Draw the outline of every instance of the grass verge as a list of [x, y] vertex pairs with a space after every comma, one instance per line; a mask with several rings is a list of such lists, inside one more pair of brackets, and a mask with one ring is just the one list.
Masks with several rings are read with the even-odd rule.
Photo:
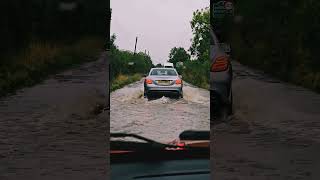
[[95, 60], [101, 51], [103, 46], [103, 39], [96, 37], [85, 37], [71, 44], [46, 42], [31, 42], [28, 47], [21, 52], [15, 55], [2, 60], [0, 66], [0, 97], [14, 92], [20, 88], [33, 85], [40, 82], [48, 77], [49, 75], [57, 73], [78, 64]]
[[138, 74], [130, 75], [125, 75], [121, 74], [116, 77], [111, 83], [111, 87], [110, 88], [111, 92], [121, 88], [124, 87], [124, 86], [134, 82], [139, 81], [142, 77], [142, 75], [137, 73]]

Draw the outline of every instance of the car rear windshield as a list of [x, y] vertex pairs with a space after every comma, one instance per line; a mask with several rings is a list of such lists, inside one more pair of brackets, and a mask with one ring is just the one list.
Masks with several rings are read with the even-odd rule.
[[171, 69], [153, 69], [150, 74], [150, 75], [155, 76], [177, 76], [177, 74], [175, 70]]

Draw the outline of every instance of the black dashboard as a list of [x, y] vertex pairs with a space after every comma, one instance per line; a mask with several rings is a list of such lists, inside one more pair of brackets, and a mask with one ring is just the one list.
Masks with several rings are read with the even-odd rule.
[[138, 162], [115, 164], [111, 164], [111, 180], [132, 180], [136, 179], [145, 180], [200, 180], [204, 179], [205, 180], [210, 180], [210, 159], [187, 159], [185, 160], [174, 160], [158, 161], [150, 162], [152, 161], [142, 162]]
[[[115, 141], [110, 141], [111, 149], [111, 154], [110, 158], [111, 168], [111, 180], [132, 180], [136, 179], [141, 180], [200, 180], [210, 180], [210, 148], [207, 146], [202, 147], [180, 146], [178, 149], [176, 145], [161, 144], [137, 135], [119, 133], [117, 134], [111, 134], [115, 137], [121, 137], [125, 136], [135, 137], [135, 138], [144, 140], [148, 143], [137, 142]], [[186, 132], [180, 134], [180, 139], [189, 139], [191, 138], [201, 140], [208, 140], [208, 132]]]

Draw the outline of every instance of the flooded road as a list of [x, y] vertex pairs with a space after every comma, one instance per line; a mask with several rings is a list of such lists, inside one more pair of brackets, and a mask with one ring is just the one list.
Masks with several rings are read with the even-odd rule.
[[306, 180], [320, 179], [319, 167], [320, 163], [320, 95], [313, 92], [307, 89], [283, 82], [258, 71], [242, 65], [237, 62], [233, 62], [234, 76], [233, 86], [234, 104], [235, 113], [229, 122], [219, 124], [211, 129], [215, 135], [211, 150], [212, 156], [213, 178], [221, 180], [233, 179], [242, 180], [291, 180], [301, 179]]
[[106, 157], [107, 147], [107, 118], [106, 114], [103, 110], [106, 103], [106, 94], [108, 74], [106, 58], [102, 56], [96, 61], [85, 64], [55, 75], [41, 83], [32, 87], [21, 89], [14, 95], [4, 97], [0, 99], [0, 180], [10, 180], [31, 179], [35, 180], [50, 179], [102, 179], [106, 177], [107, 161]]
[[[104, 179], [107, 175], [108, 143], [107, 131], [134, 133], [163, 142], [167, 142], [177, 138], [182, 131], [191, 129], [208, 130], [210, 126], [209, 117], [209, 92], [185, 83], [183, 99], [162, 98], [149, 101], [143, 98], [143, 86], [142, 81], [137, 82], [111, 93], [111, 119], [109, 128], [108, 119], [108, 111], [104, 110], [108, 93], [106, 91], [108, 75], [107, 63], [103, 57], [98, 60], [53, 76], [42, 83], [33, 87], [22, 89], [14, 95], [0, 98], [0, 180], [32, 179], [37, 180], [50, 179]], [[213, 173], [215, 179], [261, 180], [304, 179], [320, 179], [320, 173], [318, 169], [320, 162], [320, 95], [303, 88], [286, 83], [269, 77], [263, 73], [233, 62], [234, 74], [233, 89], [235, 113], [228, 122], [220, 124], [210, 129], [215, 135], [211, 150]]]
[[184, 83], [184, 99], [172, 99], [164, 97], [150, 101], [143, 97], [143, 79], [135, 83], [129, 85], [112, 93], [111, 94], [110, 130], [112, 132], [118, 132], [135, 133], [162, 142], [168, 142], [177, 138], [182, 131], [187, 130], [210, 130], [209, 109], [209, 91], [195, 87], [187, 83]]

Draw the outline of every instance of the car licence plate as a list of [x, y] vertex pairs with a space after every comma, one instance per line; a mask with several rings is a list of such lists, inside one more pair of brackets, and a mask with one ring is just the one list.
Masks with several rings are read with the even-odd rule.
[[159, 80], [156, 82], [160, 85], [170, 85], [170, 81], [166, 80]]

